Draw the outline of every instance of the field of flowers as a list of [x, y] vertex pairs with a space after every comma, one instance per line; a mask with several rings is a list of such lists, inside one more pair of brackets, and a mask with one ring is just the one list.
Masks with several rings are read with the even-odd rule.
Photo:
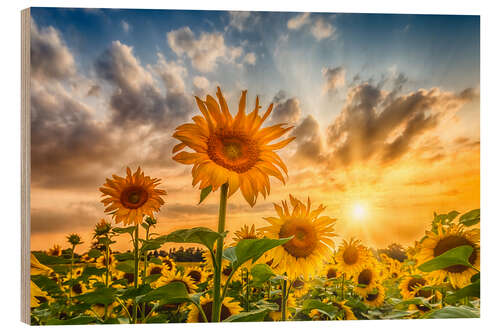
[[[45, 251], [31, 252], [31, 321], [32, 325], [157, 323], [182, 322], [399, 319], [406, 318], [473, 318], [479, 316], [480, 300], [480, 268], [479, 209], [462, 214], [455, 211], [444, 214], [435, 214], [426, 233], [404, 252], [404, 260], [371, 249], [357, 239], [342, 240], [335, 232], [335, 218], [324, 215], [325, 206], [292, 195], [275, 205], [275, 216], [265, 217], [266, 227], [245, 226], [229, 238], [226, 223], [227, 202], [239, 189], [250, 206], [254, 206], [259, 194], [265, 199], [270, 192], [270, 175], [285, 183], [286, 165], [275, 152], [292, 141], [294, 137], [275, 142], [292, 128], [282, 124], [261, 128], [264, 121], [272, 111], [272, 105], [260, 117], [258, 99], [254, 110], [246, 115], [246, 91], [242, 93], [237, 116], [232, 116], [219, 88], [216, 100], [208, 95], [205, 101], [196, 98], [202, 116], [193, 116], [193, 122], [179, 126], [173, 136], [181, 142], [173, 150], [175, 161], [192, 166], [193, 186], [200, 186], [200, 204], [213, 192], [219, 192], [220, 200], [217, 230], [200, 227], [180, 230], [164, 235], [155, 232], [158, 222], [155, 217], [165, 202], [160, 179], [146, 176], [139, 167], [135, 173], [128, 168], [126, 177], [112, 175], [100, 189], [104, 212], [111, 215], [118, 228], [103, 219], [93, 227], [94, 243], [89, 248], [76, 233], [67, 236], [69, 247], [63, 250], [58, 244]], [[177, 244], [197, 244], [205, 248], [202, 263], [177, 263], [168, 256], [156, 255], [158, 249]], [[126, 252], [118, 252], [112, 249], [120, 236], [131, 239], [132, 248]]]

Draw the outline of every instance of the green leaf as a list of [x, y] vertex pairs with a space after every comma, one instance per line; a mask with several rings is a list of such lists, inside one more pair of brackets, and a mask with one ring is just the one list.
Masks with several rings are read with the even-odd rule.
[[105, 274], [106, 270], [105, 268], [99, 268], [88, 266], [83, 270], [81, 278], [84, 280], [89, 279], [87, 278], [94, 275], [97, 276], [103, 276], [101, 275]]
[[160, 240], [164, 242], [185, 243], [195, 243], [205, 245], [208, 249], [212, 250], [217, 239], [225, 237], [226, 233], [219, 233], [212, 230], [208, 228], [200, 227], [189, 229], [183, 229], [175, 231], [165, 236], [158, 237], [156, 240]]
[[[232, 261], [233, 269], [236, 269], [247, 261], [252, 260], [252, 264], [257, 260], [266, 252], [277, 246], [284, 244], [294, 237], [278, 239], [270, 239], [266, 238], [260, 239], [246, 239], [240, 240], [234, 248], [235, 261]], [[232, 251], [230, 247], [226, 251]]]
[[66, 259], [60, 256], [50, 256], [46, 254], [43, 252], [32, 252], [32, 253], [42, 265], [51, 265], [68, 264], [70, 263], [70, 259]]
[[211, 192], [212, 191], [212, 187], [210, 184], [210, 186], [203, 188], [200, 193], [200, 199], [198, 204], [201, 204]]
[[480, 281], [478, 280], [475, 282], [470, 284], [447, 296], [446, 295], [445, 301], [450, 304], [456, 303], [457, 301], [466, 297], [480, 297]]
[[166, 285], [153, 290], [147, 293], [146, 295], [137, 297], [136, 300], [139, 302], [160, 301], [160, 304], [171, 304], [178, 303], [191, 302], [185, 284], [181, 282], [173, 282]]
[[394, 304], [396, 308], [397, 307], [406, 306], [411, 304], [418, 305], [423, 305], [427, 307], [428, 308], [432, 308], [432, 305], [423, 297], [415, 297], [415, 298], [404, 300], [402, 300], [396, 299]]
[[135, 264], [133, 260], [128, 260], [126, 261], [120, 262], [116, 264], [116, 269], [123, 272], [128, 273], [135, 273]]
[[268, 309], [259, 309], [254, 311], [246, 312], [242, 312], [238, 314], [230, 316], [222, 322], [259, 322], [264, 321], [264, 319], [269, 311]]
[[141, 249], [140, 249], [142, 253], [149, 251], [152, 251], [161, 248], [164, 242], [161, 240], [154, 239], [152, 240], [142, 240], [142, 244]]
[[47, 321], [47, 325], [83, 325], [95, 322], [95, 318], [90, 316], [79, 316], [74, 318], [66, 320], [62, 320], [54, 318], [52, 318]]
[[131, 227], [124, 227], [126, 228], [119, 227], [112, 228], [113, 232], [121, 234], [126, 233], [132, 234], [135, 230], [136, 227], [134, 226], [129, 226]]
[[479, 314], [476, 309], [464, 306], [457, 307], [451, 306], [446, 306], [444, 308], [432, 311], [429, 315], [425, 316], [428, 318], [479, 318]]
[[87, 304], [101, 304], [108, 305], [114, 302], [114, 289], [110, 288], [101, 288], [94, 291], [78, 296], [74, 298], [77, 299]]
[[42, 275], [33, 275], [32, 277], [31, 275], [31, 280], [42, 290], [47, 292], [52, 295], [61, 293], [61, 290], [57, 283], [46, 276]]
[[480, 209], [476, 209], [471, 211], [470, 211], [460, 216], [459, 221], [462, 224], [467, 226], [471, 226], [477, 224], [479, 221], [480, 223]]
[[123, 253], [120, 253], [114, 254], [115, 259], [119, 261], [134, 260], [134, 254], [131, 252], [127, 252]]
[[424, 263], [418, 267], [421, 271], [426, 272], [430, 272], [435, 271], [440, 269], [444, 269], [451, 266], [460, 265], [470, 267], [472, 267], [468, 260], [473, 251], [472, 247], [468, 245], [464, 245], [452, 249]]
[[91, 249], [90, 251], [89, 249], [88, 256], [91, 258], [97, 258], [101, 256], [101, 251], [100, 251], [96, 249]]
[[316, 299], [307, 299], [309, 300], [305, 300], [302, 307], [302, 311], [308, 314], [310, 311], [315, 309], [323, 313], [329, 317], [330, 319], [334, 318], [338, 310], [336, 307], [330, 304], [326, 304]]
[[258, 265], [254, 265], [251, 269], [251, 273], [253, 282], [256, 285], [260, 285], [263, 283], [268, 282], [271, 277], [275, 276], [275, 274], [267, 264], [256, 264]]

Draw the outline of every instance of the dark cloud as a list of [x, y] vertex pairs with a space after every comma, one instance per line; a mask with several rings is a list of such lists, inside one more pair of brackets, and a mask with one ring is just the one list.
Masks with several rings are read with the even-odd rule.
[[169, 66], [164, 59], [160, 58], [156, 68], [161, 69], [158, 73], [162, 78], [166, 88], [166, 93], [162, 92], [156, 83], [152, 74], [141, 65], [139, 60], [134, 56], [132, 47], [125, 45], [118, 41], [114, 41], [111, 46], [97, 60], [95, 64], [96, 71], [100, 77], [110, 83], [115, 89], [111, 97], [110, 104], [112, 112], [112, 120], [117, 126], [140, 125], [152, 125], [165, 129], [173, 126], [186, 117], [192, 109], [192, 99], [185, 94], [179, 80], [179, 73], [168, 68]]
[[273, 99], [273, 103], [275, 103], [271, 118], [272, 123], [296, 123], [300, 118], [302, 112], [298, 98], [293, 97], [286, 99], [286, 95], [284, 91], [279, 91]]
[[323, 150], [323, 143], [319, 123], [312, 115], [308, 115], [293, 131], [291, 135], [296, 137], [295, 141], [297, 145], [297, 149], [294, 156], [297, 161], [308, 163], [312, 162], [321, 163], [325, 157], [322, 156]]
[[326, 67], [322, 69], [322, 73], [324, 81], [323, 86], [323, 93], [335, 92], [341, 87], [345, 86], [345, 78], [346, 70], [341, 66], [330, 68]]
[[64, 79], [75, 74], [76, 72], [74, 57], [69, 50], [57, 30], [50, 26], [39, 29], [36, 23], [32, 19], [31, 24], [31, 44], [30, 48], [31, 70], [32, 77], [39, 79]]
[[395, 80], [394, 89], [388, 92], [383, 91], [380, 85], [376, 86], [369, 83], [363, 83], [351, 88], [348, 93], [347, 99], [341, 113], [329, 127], [327, 135], [328, 144], [333, 150], [330, 157], [331, 164], [348, 166], [355, 162], [377, 160], [386, 163], [397, 160], [410, 150], [412, 144], [420, 137], [431, 129], [436, 127], [447, 114], [454, 113], [470, 100], [470, 93], [464, 92], [456, 94], [435, 88], [428, 90], [423, 89], [403, 95], [399, 95], [402, 86], [406, 81], [406, 77], [401, 76]]
[[65, 209], [47, 209], [31, 208], [31, 234], [40, 233], [65, 232], [78, 232], [82, 230], [86, 231], [98, 222], [102, 216], [97, 214], [102, 208], [93, 203], [75, 203], [62, 207]]

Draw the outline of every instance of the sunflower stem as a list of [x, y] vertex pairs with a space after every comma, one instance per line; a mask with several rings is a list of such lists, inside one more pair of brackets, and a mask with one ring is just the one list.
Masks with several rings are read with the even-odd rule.
[[[138, 282], [139, 262], [139, 250], [138, 246], [139, 230], [139, 224], [136, 224], [134, 232], [134, 284], [134, 288], [138, 288]], [[134, 309], [133, 322], [137, 324], [138, 307], [138, 303], [134, 301]]]
[[74, 259], [74, 255], [75, 245], [72, 245], [71, 251], [71, 255], [70, 274], [70, 278], [71, 284], [70, 282], [69, 296], [69, 300], [70, 306], [72, 303], [72, 297], [73, 281], [73, 273]]
[[281, 319], [282, 321], [286, 321], [287, 319], [287, 314], [286, 316], [287, 310], [287, 300], [288, 296], [287, 289], [287, 280], [283, 280], [282, 290], [281, 305]]
[[344, 289], [345, 277], [345, 273], [343, 273], [342, 276], [341, 291], [341, 300], [344, 300]]
[[247, 268], [246, 271], [246, 310], [248, 313], [249, 309], [249, 293], [250, 295], [249, 286], [249, 272]]
[[[214, 283], [213, 296], [214, 300], [212, 306], [212, 322], [220, 322], [221, 303], [222, 305], [221, 294], [221, 278], [222, 264], [223, 238], [219, 238], [217, 241], [216, 255], [216, 259], [214, 267], [215, 272], [214, 277]], [[219, 215], [218, 226], [218, 232], [222, 234], [225, 230], [225, 225], [227, 204], [228, 192], [228, 183], [226, 183], [221, 186], [220, 195]]]
[[[109, 260], [110, 256], [109, 249], [109, 242], [106, 242], [105, 258], [106, 262], [106, 268], [105, 285], [107, 289], [109, 285]], [[108, 308], [109, 307], [105, 306], [104, 320], [107, 320], [108, 314]]]
[[[143, 254], [144, 256], [144, 263], [142, 275], [142, 285], [144, 285], [145, 281], [144, 283], [147, 273], [148, 259], [148, 255], [147, 251]], [[142, 305], [141, 317], [144, 322], [145, 317], [146, 305], [147, 305], [145, 301]], [[149, 224], [148, 227], [146, 229], [146, 234], [145, 238], [147, 242], [149, 239]]]

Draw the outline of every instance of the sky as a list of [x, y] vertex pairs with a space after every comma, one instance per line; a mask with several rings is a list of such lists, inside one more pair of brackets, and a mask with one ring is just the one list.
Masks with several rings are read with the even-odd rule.
[[[194, 11], [31, 8], [31, 250], [43, 250], [55, 244], [65, 244], [65, 235], [74, 232], [81, 234], [86, 247], [91, 243], [91, 229], [102, 217], [111, 222], [100, 200], [99, 188], [111, 174], [124, 175], [126, 167], [142, 167], [147, 175], [162, 179], [161, 188], [167, 191], [166, 203], [158, 215], [157, 233], [167, 233], [177, 229], [204, 226], [216, 229], [219, 195], [213, 194], [199, 206], [199, 189], [191, 187], [191, 167], [173, 162], [171, 150], [177, 142], [171, 137], [175, 128], [198, 114], [194, 96], [215, 95], [216, 87], [220, 86], [234, 115], [242, 90], [248, 90], [248, 109], [252, 108], [256, 95], [265, 109], [272, 102], [275, 109], [264, 126], [280, 123], [293, 125], [294, 142], [278, 152], [289, 169], [286, 185], [273, 178], [271, 182], [271, 195], [251, 208], [239, 192], [229, 199], [227, 225], [231, 234], [245, 224], [266, 225], [263, 217], [275, 216], [272, 203], [287, 199], [288, 194], [326, 206], [324, 214], [336, 218], [336, 243], [354, 236], [375, 249], [396, 242], [407, 246], [422, 237], [435, 213], [464, 212], [480, 207], [479, 61], [479, 16], [402, 15], [327, 13]], [[114, 247], [122, 250], [131, 246], [123, 236]]]

